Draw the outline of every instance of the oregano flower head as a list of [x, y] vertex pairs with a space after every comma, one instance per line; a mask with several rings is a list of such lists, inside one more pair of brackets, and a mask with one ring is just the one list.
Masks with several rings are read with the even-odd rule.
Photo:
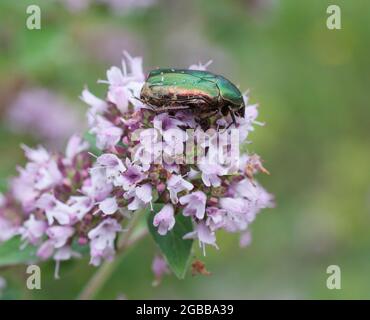
[[[11, 180], [9, 192], [0, 196], [0, 241], [6, 241], [13, 237], [20, 236], [22, 243], [21, 250], [28, 246], [37, 247], [37, 257], [41, 259], [54, 259], [57, 263], [81, 256], [82, 248], [89, 248], [91, 265], [98, 266], [105, 260], [113, 260], [117, 250], [117, 240], [127, 232], [126, 225], [144, 210], [150, 215], [152, 226], [161, 237], [165, 237], [176, 228], [179, 216], [191, 221], [192, 229], [182, 235], [181, 241], [196, 239], [205, 254], [206, 246], [217, 248], [223, 244], [217, 241], [217, 231], [222, 230], [241, 233], [241, 243], [245, 245], [250, 242], [249, 226], [261, 210], [273, 206], [273, 197], [253, 177], [259, 172], [268, 173], [257, 154], [240, 154], [240, 145], [250, 143], [249, 135], [260, 122], [256, 120], [258, 113], [257, 105], [248, 105], [248, 96], [244, 95], [245, 117], [236, 117], [236, 125], [230, 116], [215, 115], [205, 121], [190, 110], [186, 111], [156, 113], [140, 99], [140, 92], [145, 80], [141, 59], [125, 53], [121, 68], [113, 67], [107, 71], [106, 80], [99, 81], [107, 87], [106, 97], [98, 98], [85, 87], [80, 98], [88, 105], [87, 118], [89, 129], [89, 139], [75, 135], [70, 138], [64, 153], [53, 153], [40, 146], [33, 148], [22, 146], [28, 161], [26, 165], [18, 168], [18, 175]], [[168, 270], [157, 256], [154, 270]], [[209, 64], [191, 66], [201, 70], [206, 68]]]

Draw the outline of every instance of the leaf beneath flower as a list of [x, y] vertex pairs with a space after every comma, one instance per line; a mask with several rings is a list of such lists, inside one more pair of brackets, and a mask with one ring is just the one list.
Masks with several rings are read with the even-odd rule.
[[192, 223], [190, 217], [185, 217], [181, 214], [176, 214], [176, 222], [174, 228], [164, 236], [159, 234], [153, 224], [153, 219], [156, 213], [160, 211], [164, 204], [154, 204], [153, 206], [154, 212], [150, 211], [150, 208], [147, 209], [147, 219], [149, 231], [162, 253], [167, 263], [175, 275], [180, 279], [184, 278], [190, 262], [190, 257], [193, 241], [194, 240], [184, 240], [183, 236], [188, 233], [193, 231]]
[[22, 264], [35, 261], [37, 260], [36, 253], [36, 248], [30, 245], [22, 250], [20, 249], [21, 243], [20, 237], [13, 237], [13, 238], [1, 244], [0, 245], [0, 267], [9, 266], [18, 264]]

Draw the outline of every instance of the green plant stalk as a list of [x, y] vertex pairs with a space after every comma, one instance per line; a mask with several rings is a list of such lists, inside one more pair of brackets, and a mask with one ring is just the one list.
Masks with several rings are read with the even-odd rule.
[[123, 258], [127, 252], [127, 249], [132, 247], [136, 243], [148, 234], [147, 228], [141, 233], [131, 237], [133, 231], [138, 222], [141, 215], [137, 212], [131, 219], [126, 232], [122, 234], [118, 241], [117, 248], [117, 255], [113, 261], [105, 261], [102, 265], [89, 280], [83, 289], [80, 293], [77, 298], [79, 300], [90, 300], [94, 298], [102, 288], [118, 266]]

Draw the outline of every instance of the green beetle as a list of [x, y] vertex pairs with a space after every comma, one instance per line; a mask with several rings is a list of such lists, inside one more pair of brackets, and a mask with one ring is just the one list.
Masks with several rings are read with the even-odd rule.
[[157, 69], [150, 72], [144, 85], [141, 91], [140, 98], [143, 102], [152, 107], [152, 110], [157, 113], [180, 110], [191, 110], [202, 119], [221, 112], [225, 116], [230, 113], [235, 125], [235, 113], [239, 116], [244, 116], [245, 108], [243, 97], [238, 88], [228, 80], [222, 76], [205, 71], [182, 69]]

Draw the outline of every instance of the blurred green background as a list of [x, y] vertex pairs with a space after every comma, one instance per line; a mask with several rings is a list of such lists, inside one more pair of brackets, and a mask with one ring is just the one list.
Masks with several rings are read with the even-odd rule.
[[[97, 297], [111, 300], [123, 295], [129, 299], [155, 299], [290, 298], [299, 299], [370, 298], [370, 87], [370, 1], [313, 0], [309, 1], [283, 0], [191, 0], [186, 1], [158, 0], [149, 7], [118, 11], [101, 4], [91, 4], [88, 8], [72, 11], [61, 1], [1, 0], [0, 5], [0, 183], [4, 190], [7, 179], [15, 173], [15, 164], [23, 164], [25, 160], [19, 146], [23, 142], [34, 145], [43, 141], [31, 132], [13, 131], [7, 119], [8, 110], [22, 91], [31, 88], [44, 88], [55, 94], [83, 118], [85, 107], [78, 97], [86, 84], [92, 92], [103, 97], [107, 86], [95, 83], [97, 79], [105, 79], [105, 72], [111, 65], [120, 65], [122, 49], [134, 55], [143, 55], [146, 71], [158, 66], [188, 67], [191, 63], [214, 61], [209, 70], [226, 75], [244, 90], [250, 89], [251, 100], [260, 104], [260, 121], [266, 122], [265, 128], [258, 127], [251, 137], [253, 144], [248, 148], [263, 157], [272, 176], [260, 177], [262, 184], [276, 196], [277, 207], [262, 212], [251, 227], [253, 240], [248, 248], [240, 249], [237, 235], [223, 234], [218, 235], [219, 251], [209, 248], [205, 259], [198, 255], [206, 264], [211, 276], [190, 276], [182, 281], [167, 275], [159, 287], [152, 287], [151, 262], [156, 249], [151, 239], [145, 239], [125, 256], [120, 266]], [[62, 263], [61, 280], [53, 279], [54, 263], [42, 264], [42, 290], [29, 291], [25, 287], [25, 266], [0, 271], [9, 283], [3, 298], [49, 299], [74, 298], [95, 270], [84, 260]], [[42, 11], [42, 30], [28, 30], [25, 25], [26, 8], [30, 4], [39, 4]], [[342, 14], [342, 30], [328, 30], [326, 26], [328, 4], [339, 4]], [[328, 265], [339, 265], [343, 281], [341, 290], [328, 290], [326, 286]]]

